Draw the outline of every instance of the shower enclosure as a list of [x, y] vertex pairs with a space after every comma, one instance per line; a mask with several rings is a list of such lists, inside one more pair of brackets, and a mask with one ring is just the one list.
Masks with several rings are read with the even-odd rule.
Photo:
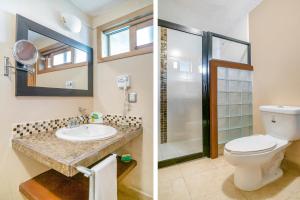
[[[160, 167], [204, 156], [210, 156], [210, 84], [209, 61], [213, 59], [219, 59], [245, 63], [250, 63], [250, 44], [220, 35], [209, 32], [205, 32], [190, 28], [163, 20], [159, 20], [159, 32], [160, 72], [160, 126], [158, 146], [158, 158]], [[223, 140], [218, 143], [222, 144]]]

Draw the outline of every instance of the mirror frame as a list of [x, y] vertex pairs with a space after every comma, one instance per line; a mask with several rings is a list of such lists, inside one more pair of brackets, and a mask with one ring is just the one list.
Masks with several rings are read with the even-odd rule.
[[[89, 97], [93, 96], [93, 49], [90, 47], [77, 41], [67, 37], [59, 33], [37, 23], [17, 14], [16, 17], [16, 41], [24, 39], [24, 40], [28, 40], [28, 34], [29, 30], [45, 36], [57, 41], [68, 45], [83, 51], [87, 52], [88, 72], [88, 90], [70, 89], [58, 88], [36, 87], [29, 87], [27, 84], [27, 80], [28, 76], [26, 72], [20, 70], [16, 70], [15, 96], [85, 96]], [[23, 67], [21, 63], [16, 62], [16, 66]]]

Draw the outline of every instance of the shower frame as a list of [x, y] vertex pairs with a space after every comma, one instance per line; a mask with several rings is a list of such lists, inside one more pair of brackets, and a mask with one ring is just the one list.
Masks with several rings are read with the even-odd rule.
[[204, 31], [195, 28], [189, 27], [168, 21], [160, 19], [158, 19], [158, 26], [179, 31], [198, 36], [202, 37], [202, 130], [203, 152], [193, 154], [174, 158], [158, 162], [158, 166], [161, 167], [167, 166], [186, 161], [199, 158], [204, 156], [209, 157], [211, 156], [210, 120], [210, 64], [210, 60], [212, 60], [213, 50], [213, 39], [214, 37], [237, 43], [242, 44], [247, 46], [247, 64], [251, 65], [251, 44], [248, 42], [216, 33]]

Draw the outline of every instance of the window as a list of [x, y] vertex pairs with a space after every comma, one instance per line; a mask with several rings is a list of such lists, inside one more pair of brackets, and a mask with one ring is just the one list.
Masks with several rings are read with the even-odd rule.
[[148, 26], [137, 30], [137, 45], [138, 47], [141, 46], [153, 43], [153, 25], [149, 26]]
[[127, 27], [110, 33], [105, 34], [107, 38], [106, 39], [107, 45], [107, 49], [108, 55], [116, 55], [122, 53], [128, 52], [130, 50], [129, 33], [129, 28]]
[[71, 63], [71, 52], [72, 51], [68, 50], [57, 54], [53, 56], [53, 66], [55, 66], [65, 64]]
[[74, 63], [76, 64], [81, 63], [83, 63], [87, 61], [87, 53], [83, 51], [78, 49], [74, 49], [75, 53]]
[[44, 73], [55, 71], [63, 70], [76, 67], [87, 66], [87, 53], [84, 51], [77, 49], [58, 43], [57, 44], [51, 45], [39, 50], [40, 55], [37, 64], [37, 74]]
[[152, 5], [145, 8], [113, 21], [103, 25], [97, 28], [98, 52], [97, 50], [98, 58], [98, 62], [102, 62], [134, 56], [147, 53], [151, 53], [153, 50], [153, 24]]

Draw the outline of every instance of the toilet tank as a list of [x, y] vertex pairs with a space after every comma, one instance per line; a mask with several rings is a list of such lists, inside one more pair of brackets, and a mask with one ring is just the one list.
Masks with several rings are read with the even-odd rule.
[[262, 116], [263, 123], [267, 134], [277, 138], [286, 140], [291, 141], [300, 139], [300, 107], [290, 106], [283, 106], [269, 105], [267, 106], [260, 106], [260, 109]]

